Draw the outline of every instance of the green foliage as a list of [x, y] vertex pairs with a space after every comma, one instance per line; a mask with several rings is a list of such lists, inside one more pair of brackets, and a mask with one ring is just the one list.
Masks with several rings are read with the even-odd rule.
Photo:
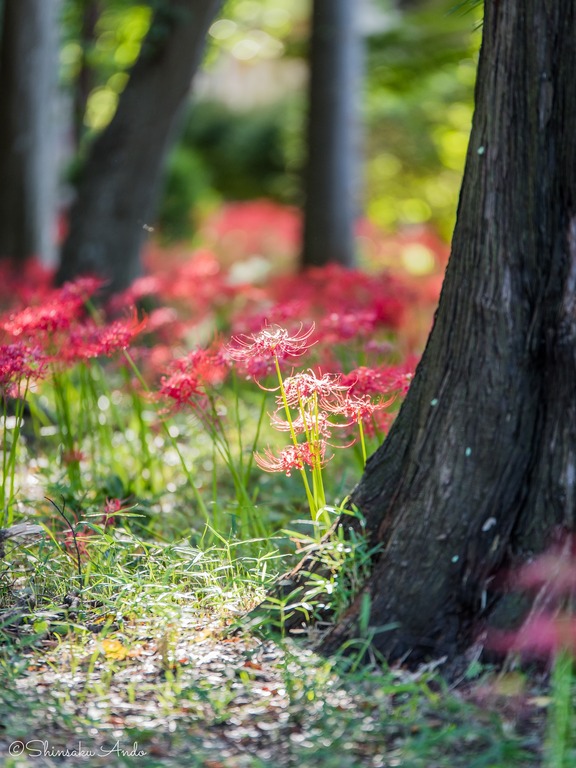
[[484, 5], [484, 0], [461, 0], [458, 4], [454, 6], [454, 11], [469, 11]]
[[192, 107], [182, 139], [183, 145], [195, 148], [209, 167], [215, 189], [225, 197], [233, 199], [246, 199], [265, 196], [284, 200], [289, 193], [284, 191], [284, 176], [287, 166], [287, 158], [283, 140], [284, 124], [290, 105], [278, 104], [245, 112], [235, 111], [215, 102], [203, 102]]
[[195, 215], [206, 203], [218, 198], [237, 200], [268, 198], [283, 202], [293, 202], [296, 195], [297, 179], [291, 174], [290, 144], [286, 136], [291, 127], [293, 111], [291, 104], [287, 103], [245, 111], [233, 110], [221, 103], [213, 101], [196, 102], [189, 110], [181, 139], [170, 156], [165, 177], [165, 184], [159, 219], [162, 236], [168, 239], [189, 237], [194, 231]]
[[164, 190], [159, 212], [158, 219], [161, 235], [164, 240], [181, 240], [190, 237], [195, 229], [195, 217], [202, 203], [209, 198], [212, 192], [209, 172], [199, 153], [192, 148], [180, 142], [170, 154], [165, 172]]
[[[89, 82], [84, 123], [86, 128], [95, 131], [103, 129], [108, 123], [115, 112], [119, 96], [128, 81], [128, 71], [137, 59], [142, 42], [150, 26], [154, 3], [135, 2], [135, 0], [112, 0], [101, 6], [93, 2], [92, 10], [89, 3], [78, 0], [67, 0], [64, 5], [61, 19], [63, 34], [63, 43], [60, 53], [61, 79], [64, 85], [72, 90], [79, 88], [78, 79], [82, 72]], [[84, 30], [84, 14], [91, 10], [94, 16], [95, 25], [93, 35]]]
[[218, 19], [212, 26], [209, 37], [210, 47], [208, 62], [213, 61], [220, 52], [228, 52], [240, 60], [271, 59], [283, 56], [302, 56], [305, 49], [310, 4], [308, 0], [228, 0]]
[[[121, 539], [109, 537], [92, 549], [89, 582], [83, 589], [69, 590], [74, 574], [73, 563], [50, 540], [10, 560], [19, 573], [34, 567], [37, 577], [4, 614], [0, 628], [0, 704], [3, 714], [3, 749], [18, 740], [35, 747], [39, 738], [51, 749], [83, 748], [97, 753], [116, 744], [130, 750], [135, 741], [144, 754], [136, 760], [105, 760], [112, 765], [170, 766], [263, 768], [267, 765], [336, 768], [391, 765], [428, 768], [534, 768], [541, 763], [534, 744], [539, 734], [524, 713], [516, 724], [512, 701], [501, 717], [496, 707], [471, 704], [465, 693], [450, 691], [437, 674], [425, 668], [413, 673], [400, 668], [356, 667], [354, 657], [324, 659], [313, 653], [305, 639], [289, 639], [279, 643], [225, 634], [227, 622], [263, 595], [272, 572], [282, 566], [271, 557], [247, 561], [236, 558], [225, 548], [196, 549], [185, 542], [174, 545], [150, 544], [126, 533]], [[4, 753], [7, 767], [32, 764], [32, 757], [25, 763]]]
[[[478, 0], [428, 0], [398, 12], [390, 2], [383, 2], [385, 28], [367, 37], [364, 110], [366, 167], [363, 176], [365, 188], [365, 209], [371, 221], [390, 229], [433, 222], [448, 240], [451, 234], [471, 122], [477, 51], [481, 35], [477, 27], [483, 10]], [[166, 178], [166, 196], [160, 216], [161, 229], [167, 238], [189, 237], [194, 231], [194, 212], [217, 198], [246, 199], [265, 196], [286, 202], [300, 201], [299, 173], [304, 156], [305, 93], [301, 91], [287, 103], [236, 111], [222, 104], [206, 101], [191, 108], [184, 138], [170, 160]], [[90, 70], [92, 83], [84, 122], [91, 131], [102, 129], [111, 118], [156, 6], [164, 4], [116, 0], [106, 3], [97, 24], [94, 40], [82, 40], [82, 2], [68, 0], [62, 20], [66, 31], [61, 57], [65, 82], [72, 86], [82, 66]], [[210, 69], [221, 56], [230, 58], [242, 67], [306, 54], [309, 3], [284, 0], [230, 0], [210, 29], [205, 66]]]
[[478, 17], [448, 12], [450, 6], [444, 1], [425, 4], [423, 8], [398, 17], [395, 24], [368, 39], [367, 62], [367, 92], [365, 105], [367, 170], [366, 175], [368, 213], [371, 219], [388, 228], [432, 221], [448, 240], [451, 234], [471, 123], [477, 52], [481, 36], [473, 24]]

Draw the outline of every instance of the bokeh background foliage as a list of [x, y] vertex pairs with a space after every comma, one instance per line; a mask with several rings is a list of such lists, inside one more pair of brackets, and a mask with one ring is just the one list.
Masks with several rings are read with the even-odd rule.
[[[306, 110], [306, 61], [311, 3], [304, 0], [229, 0], [210, 29], [204, 66], [195, 83], [195, 96], [185, 116], [183, 133], [167, 164], [159, 222], [162, 238], [170, 240], [192, 236], [204, 212], [213, 209], [224, 200], [244, 200], [264, 197], [296, 205], [301, 203], [300, 173], [305, 159], [303, 132]], [[479, 2], [456, 3], [452, 0], [422, 0], [410, 3], [375, 0], [359, 3], [358, 19], [363, 33], [362, 153], [360, 208], [374, 224], [390, 232], [424, 224], [434, 227], [446, 241], [450, 239], [471, 121], [481, 13]], [[86, 24], [88, 2], [65, 0], [62, 15], [61, 80], [82, 104], [76, 112], [78, 151], [71, 168], [80, 164], [88, 142], [110, 121], [155, 10], [162, 0], [145, 3], [122, 0], [93, 1], [93, 25]]]

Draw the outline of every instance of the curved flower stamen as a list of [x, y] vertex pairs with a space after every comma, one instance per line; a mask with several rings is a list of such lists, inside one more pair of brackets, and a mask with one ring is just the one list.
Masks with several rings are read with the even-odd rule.
[[293, 469], [303, 470], [306, 464], [313, 468], [317, 466], [322, 466], [324, 462], [326, 445], [325, 441], [319, 441], [312, 447], [308, 442], [295, 445], [289, 445], [282, 449], [277, 456], [270, 449], [266, 449], [263, 457], [257, 453], [253, 455], [258, 466], [265, 471], [270, 472], [285, 472], [287, 476], [290, 476]]
[[297, 357], [303, 354], [312, 344], [310, 338], [315, 328], [314, 322], [308, 330], [304, 330], [302, 323], [297, 332], [291, 335], [288, 330], [278, 325], [265, 326], [259, 333], [232, 337], [232, 342], [227, 348], [227, 353], [231, 360], [243, 363], [247, 363], [256, 359], [275, 358], [279, 360], [289, 357]]

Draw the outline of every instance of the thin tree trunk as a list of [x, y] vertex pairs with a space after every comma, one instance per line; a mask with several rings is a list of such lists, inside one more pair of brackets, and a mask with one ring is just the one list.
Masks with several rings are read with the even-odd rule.
[[169, 0], [157, 12], [112, 121], [94, 142], [79, 185], [77, 199], [71, 210], [69, 235], [64, 245], [57, 280], [62, 282], [82, 273], [94, 273], [107, 278], [109, 292], [125, 289], [140, 272], [140, 251], [149, 225], [153, 225], [165, 156], [174, 136], [180, 113], [189, 92], [192, 78], [200, 62], [207, 31], [220, 5], [220, 0]]
[[465, 649], [498, 604], [498, 595], [491, 593], [491, 577], [504, 565], [541, 550], [556, 525], [574, 528], [576, 463], [576, 151], [576, 93], [573, 74], [576, 66], [576, 5], [570, 0], [486, 0], [474, 119], [452, 251], [434, 327], [409, 394], [386, 442], [371, 459], [352, 500], [366, 516], [371, 538], [383, 548], [370, 579], [346, 615], [325, 640], [323, 650], [330, 652], [357, 635], [360, 605], [370, 599], [374, 646], [388, 658], [454, 655]]
[[81, 19], [80, 42], [82, 49], [80, 68], [74, 87], [73, 98], [73, 121], [74, 135], [76, 150], [80, 147], [85, 131], [84, 120], [88, 98], [94, 86], [94, 70], [89, 61], [89, 54], [96, 41], [96, 26], [101, 14], [101, 6], [99, 0], [84, 0], [82, 7]]
[[354, 227], [358, 204], [358, 120], [361, 59], [361, 44], [356, 22], [354, 0], [314, 0], [309, 60], [310, 72], [307, 142], [307, 161], [304, 177], [304, 228], [302, 266], [319, 266], [333, 261], [351, 267], [355, 261]]
[[0, 125], [0, 256], [22, 262], [33, 255], [46, 261], [53, 261], [56, 208], [57, 169], [56, 156], [57, 70], [57, 18], [60, 0], [19, 0], [5, 3], [1, 27], [2, 38], [0, 46], [0, 101], [2, 111]]

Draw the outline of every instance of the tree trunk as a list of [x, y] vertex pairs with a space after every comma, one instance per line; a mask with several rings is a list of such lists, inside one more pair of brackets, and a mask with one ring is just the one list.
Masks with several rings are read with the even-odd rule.
[[177, 121], [190, 89], [192, 77], [200, 61], [208, 29], [222, 0], [168, 0], [157, 12], [112, 121], [97, 138], [91, 148], [78, 189], [76, 201], [71, 210], [69, 235], [64, 245], [57, 280], [62, 282], [82, 273], [94, 273], [107, 279], [109, 292], [120, 291], [127, 287], [140, 272], [140, 250], [146, 235], [146, 229], [154, 220], [163, 166], [167, 151], [174, 137]]
[[356, 25], [354, 0], [314, 0], [309, 60], [310, 72], [307, 142], [307, 163], [304, 175], [304, 228], [302, 266], [319, 266], [333, 261], [351, 267], [355, 261], [354, 227], [358, 204], [358, 99], [360, 86], [361, 54], [360, 35]]
[[33, 255], [46, 261], [53, 261], [56, 211], [57, 167], [56, 159], [57, 65], [57, 18], [60, 0], [19, 0], [1, 5], [4, 11], [1, 24], [0, 65], [0, 103], [2, 107], [0, 126], [0, 256], [22, 262]]
[[73, 127], [75, 148], [77, 152], [85, 135], [85, 127], [84, 120], [88, 98], [95, 84], [94, 69], [90, 62], [90, 55], [96, 41], [96, 27], [102, 11], [99, 0], [84, 0], [81, 9], [80, 42], [82, 51], [79, 71], [74, 85], [73, 96]]
[[576, 143], [576, 89], [573, 76], [576, 66], [576, 6], [572, 0], [486, 0], [474, 119], [451, 254], [434, 326], [408, 396], [386, 442], [371, 459], [351, 501], [364, 513], [372, 542], [383, 547], [362, 593], [322, 644], [328, 653], [359, 634], [359, 612], [369, 599], [373, 646], [389, 659], [455, 656], [464, 651], [497, 609], [506, 617], [509, 608], [491, 588], [493, 574], [542, 550], [556, 526], [574, 529], [576, 464]]

